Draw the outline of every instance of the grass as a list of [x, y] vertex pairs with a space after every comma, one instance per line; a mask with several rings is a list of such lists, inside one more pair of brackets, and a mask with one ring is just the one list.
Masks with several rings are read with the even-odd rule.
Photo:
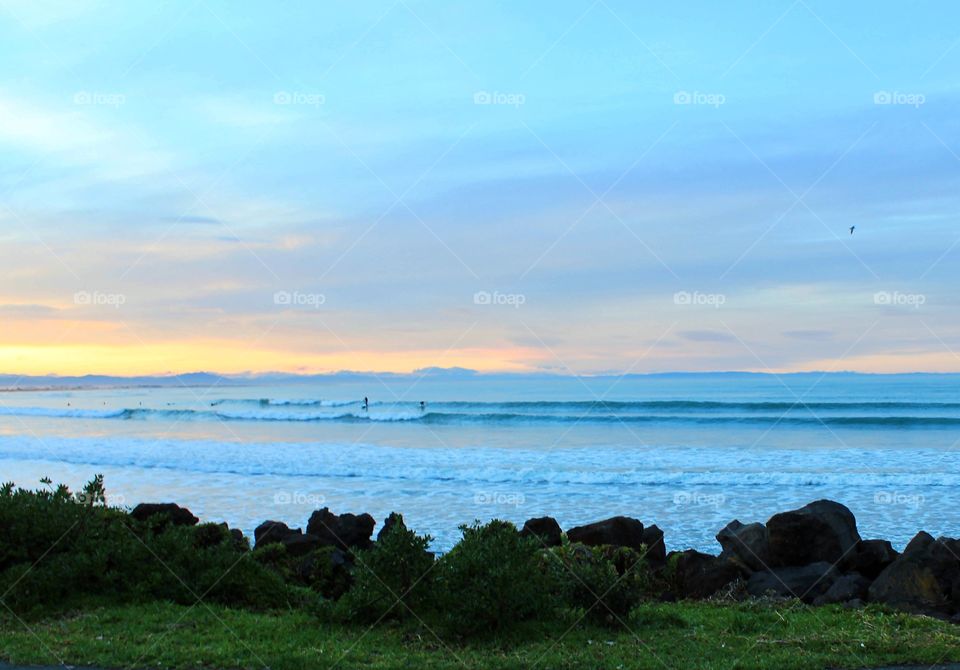
[[368, 628], [324, 623], [304, 612], [257, 613], [202, 604], [193, 608], [163, 603], [111, 606], [22, 621], [8, 615], [0, 618], [0, 659], [15, 663], [57, 665], [62, 663], [110, 668], [270, 668], [274, 670], [304, 670], [308, 668], [614, 668], [854, 668], [895, 663], [934, 663], [960, 660], [960, 627], [925, 617], [894, 613], [875, 607], [852, 611], [836, 607], [812, 609], [798, 604], [748, 604], [687, 603], [642, 605], [633, 611], [625, 626], [609, 629], [575, 622], [526, 625], [509, 638], [463, 643], [453, 640], [440, 641], [423, 625], [393, 625]]

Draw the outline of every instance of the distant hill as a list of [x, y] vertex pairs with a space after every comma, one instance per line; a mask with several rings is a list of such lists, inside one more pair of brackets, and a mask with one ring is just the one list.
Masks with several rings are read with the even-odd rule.
[[28, 376], [8, 374], [0, 374], [0, 387], [5, 389], [26, 388], [34, 389], [41, 388], [109, 387], [132, 386], [207, 386], [217, 384], [235, 384], [236, 380], [228, 377], [206, 372], [194, 372], [174, 375], [136, 376], [127, 377], [103, 375], [63, 376], [54, 375], [36, 376]]

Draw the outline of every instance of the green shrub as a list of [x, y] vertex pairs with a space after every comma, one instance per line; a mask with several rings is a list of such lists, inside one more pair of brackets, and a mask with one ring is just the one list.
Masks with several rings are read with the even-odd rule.
[[506, 630], [523, 621], [551, 615], [556, 603], [554, 593], [556, 585], [551, 571], [544, 568], [539, 542], [535, 538], [521, 537], [512, 523], [495, 520], [485, 525], [460, 526], [463, 536], [460, 542], [439, 561], [437, 580], [440, 619], [446, 630], [464, 637]]
[[327, 599], [335, 600], [341, 597], [350, 587], [352, 580], [348, 558], [343, 551], [332, 546], [324, 546], [310, 552], [303, 556], [291, 556], [287, 551], [285, 546], [279, 543], [271, 543], [254, 549], [252, 555], [255, 562], [266, 567], [287, 583], [305, 587]]
[[407, 528], [399, 514], [392, 514], [391, 524], [381, 536], [373, 548], [357, 553], [354, 571], [354, 584], [338, 604], [337, 610], [342, 619], [367, 623], [389, 618], [406, 620], [412, 613], [421, 618], [434, 603], [434, 555], [427, 550], [432, 537], [418, 535]]
[[[203, 526], [167, 526], [159, 532], [148, 531], [141, 539], [148, 555], [141, 566], [142, 576], [131, 581], [130, 589], [147, 598], [169, 600], [193, 605], [198, 599], [230, 605], [257, 608], [279, 607], [289, 603], [291, 596], [282, 577], [256, 562], [248, 552], [238, 550], [230, 534], [223, 531], [218, 542], [210, 544], [210, 529]], [[122, 573], [125, 579], [131, 578], [133, 565]]]
[[193, 605], [199, 598], [228, 605], [262, 608], [281, 606], [299, 600], [299, 595], [285, 585], [282, 577], [251, 559], [250, 553], [222, 526], [211, 524], [188, 527], [157, 523], [155, 519], [139, 523], [122, 510], [106, 507], [102, 476], [98, 476], [75, 495], [64, 486], [52, 487], [48, 479], [43, 481], [47, 488], [31, 491], [8, 484], [0, 488], [0, 593], [5, 593], [4, 602], [16, 611], [63, 606], [92, 597], [122, 601], [160, 599]]
[[593, 620], [602, 623], [617, 624], [642, 600], [650, 585], [649, 573], [641, 553], [625, 547], [591, 547], [575, 544], [556, 548], [551, 552], [556, 579], [564, 584], [562, 591], [565, 602], [573, 608], [580, 609]]
[[341, 549], [331, 546], [323, 546], [296, 560], [293, 571], [295, 581], [309, 588], [327, 599], [334, 600], [338, 599], [352, 587], [353, 579], [351, 574], [349, 558]]

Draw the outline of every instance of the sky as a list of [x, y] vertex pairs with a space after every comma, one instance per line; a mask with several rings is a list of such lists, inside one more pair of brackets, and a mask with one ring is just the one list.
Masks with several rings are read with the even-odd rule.
[[42, 374], [369, 370], [403, 372], [430, 366], [585, 374], [718, 370], [960, 371], [960, 229], [959, 6], [949, 2], [697, 1], [666, 5], [617, 0], [532, 2], [347, 1], [263, 3], [210, 0], [128, 3], [87, 0], [0, 0], [0, 373]]

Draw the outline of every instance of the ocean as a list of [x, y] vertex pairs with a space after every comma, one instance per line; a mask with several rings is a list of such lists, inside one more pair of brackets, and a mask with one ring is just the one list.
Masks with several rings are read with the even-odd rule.
[[98, 473], [104, 474], [110, 503], [129, 507], [143, 501], [176, 501], [206, 521], [225, 521], [249, 534], [268, 518], [304, 528], [312, 510], [328, 505], [335, 512], [370, 513], [381, 522], [391, 511], [401, 511], [410, 527], [432, 536], [435, 549], [446, 550], [459, 538], [458, 525], [497, 517], [517, 522], [543, 515], [555, 516], [564, 528], [616, 515], [633, 516], [664, 529], [668, 549], [720, 550], [713, 536], [731, 519], [752, 522], [823, 497], [843, 502], [856, 514], [862, 536], [890, 539], [900, 549], [918, 530], [960, 536], [960, 377], [953, 375], [874, 375], [805, 373], [781, 376], [738, 373], [650, 375], [589, 378], [435, 373], [422, 376], [343, 375], [305, 380], [238, 381], [202, 386], [22, 390], [0, 393], [0, 479], [35, 488], [44, 476], [77, 488]]

